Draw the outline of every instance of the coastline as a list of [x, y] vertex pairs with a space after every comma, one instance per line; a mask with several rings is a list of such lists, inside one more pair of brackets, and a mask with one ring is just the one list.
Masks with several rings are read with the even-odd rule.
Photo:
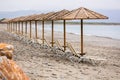
[[[120, 22], [116, 23], [117, 22], [84, 22], [85, 25], [120, 25]], [[66, 22], [66, 24], [75, 25], [79, 25], [81, 23], [79, 22]], [[63, 24], [63, 22], [54, 22], [57, 24]]]
[[[115, 39], [120, 39], [120, 34], [119, 36], [120, 32], [120, 25], [87, 25], [89, 24], [86, 25], [85, 23], [84, 28], [84, 32], [83, 30], [84, 34], [84, 35], [88, 35], [93, 36], [93, 35], [103, 37], [107, 37]], [[69, 33], [74, 33], [80, 35], [80, 25], [76, 24], [77, 25], [71, 24], [73, 25], [69, 24], [66, 24], [66, 32]], [[59, 31], [63, 32], [63, 25], [61, 24], [55, 24], [54, 27], [55, 25], [54, 31]], [[51, 31], [51, 24], [49, 23], [50, 24], [46, 24], [45, 27], [45, 32], [46, 30], [49, 31], [47, 30]], [[39, 23], [38, 25], [38, 29], [40, 27], [41, 28], [42, 27]], [[34, 30], [34, 24], [33, 26], [33, 32]], [[39, 33], [39, 30], [38, 31]]]
[[[60, 58], [58, 57], [53, 53], [46, 49], [36, 49], [29, 45], [27, 45], [22, 42], [15, 39], [11, 36], [7, 34], [6, 33], [6, 32], [2, 30], [6, 28], [4, 27], [0, 27], [0, 42], [3, 42], [8, 43], [14, 45], [15, 49], [14, 55], [14, 59], [17, 63], [31, 79], [42, 80], [56, 80], [60, 79], [65, 80], [82, 80], [80, 79], [86, 80], [90, 80], [88, 79], [95, 80], [119, 80], [120, 78], [120, 45], [120, 40], [111, 39], [102, 37], [90, 36], [85, 35], [84, 38], [84, 51], [88, 53], [84, 56], [95, 58], [93, 59], [99, 59], [104, 60], [105, 58], [105, 65], [93, 66], [86, 63], [74, 63], [69, 61], [64, 58]], [[79, 51], [80, 40], [80, 36], [75, 34], [67, 33], [67, 42], [70, 42], [73, 46], [75, 49]], [[63, 34], [60, 32], [55, 32], [55, 40], [59, 40], [61, 44], [62, 46], [63, 44]], [[51, 40], [51, 32], [46, 30], [45, 31], [45, 37], [48, 42], [52, 41]], [[41, 34], [39, 31], [39, 38], [41, 38]]]

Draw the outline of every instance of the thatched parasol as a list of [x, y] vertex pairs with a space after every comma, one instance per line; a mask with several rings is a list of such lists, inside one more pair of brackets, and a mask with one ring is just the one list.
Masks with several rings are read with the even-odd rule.
[[8, 23], [11, 19], [6, 19], [6, 18], [0, 22], [4, 23]]
[[[54, 20], [58, 20], [58, 19], [61, 19], [63, 15], [63, 16], [68, 13], [69, 11], [64, 9], [64, 10], [59, 11], [52, 15], [53, 15], [48, 17], [47, 20], [52, 20], [52, 39], [51, 39], [51, 45], [53, 47], [54, 46]], [[64, 37], [66, 37], [64, 36]], [[65, 39], [65, 38], [64, 39]]]
[[66, 14], [69, 12], [71, 11], [69, 11], [64, 9], [62, 10], [57, 12], [53, 15], [47, 18], [49, 20], [56, 20], [60, 19]]
[[[46, 40], [44, 39], [44, 21], [46, 21], [49, 16], [51, 16], [55, 14], [55, 12], [50, 12], [51, 13], [41, 14], [39, 16], [37, 16], [37, 18], [34, 19], [38, 21], [39, 20], [39, 21], [42, 21], [42, 42], [44, 44], [44, 40]], [[36, 34], [36, 35], [38, 35]], [[37, 36], [36, 37], [37, 37]]]
[[[88, 9], [83, 7], [80, 7], [80, 8], [73, 10], [64, 16], [63, 15], [62, 20], [76, 20], [81, 19], [81, 46], [80, 44], [81, 48], [81, 53], [79, 54], [84, 55], [85, 53], [83, 51], [83, 19], [107, 19], [109, 18], [103, 15]], [[65, 23], [64, 22], [64, 24], [65, 24]]]

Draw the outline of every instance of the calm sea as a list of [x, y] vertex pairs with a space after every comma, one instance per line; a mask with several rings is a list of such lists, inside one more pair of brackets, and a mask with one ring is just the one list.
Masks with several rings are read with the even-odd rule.
[[[105, 37], [116, 39], [119, 39], [120, 41], [120, 25], [95, 25], [89, 24], [91, 25], [87, 24], [82, 25], [84, 26], [84, 35], [96, 36]], [[80, 25], [76, 24], [66, 24], [66, 31], [69, 33], [77, 34], [80, 35]], [[63, 24], [54, 24], [54, 30], [57, 31], [63, 32]], [[47, 30], [51, 31], [51, 24], [45, 24], [45, 30]], [[38, 23], [38, 30], [42, 29], [42, 27], [41, 23]], [[33, 31], [35, 26], [33, 23], [32, 25]], [[29, 24], [28, 22], [28, 26], [29, 28]], [[2, 25], [1, 23], [0, 26]], [[25, 23], [24, 26], [25, 28]]]
[[[91, 35], [95, 36], [106, 37], [116, 39], [120, 39], [120, 25], [92, 25], [84, 24], [84, 35]], [[80, 25], [76, 24], [76, 25], [71, 24], [73, 25], [69, 24], [66, 24], [66, 30], [68, 33], [72, 33], [80, 35]], [[54, 24], [54, 30], [57, 31], [63, 32], [63, 24]], [[51, 24], [45, 24], [45, 30], [51, 30]], [[41, 25], [39, 24], [38, 23], [39, 29], [41, 29]], [[34, 29], [34, 24], [33, 27]]]
[[[84, 25], [84, 35], [92, 35], [96, 36], [107, 37], [116, 39], [120, 39], [120, 25]], [[67, 24], [66, 26], [66, 30], [68, 33], [72, 33], [80, 35], [80, 25], [75, 25]], [[59, 31], [63, 32], [63, 25], [61, 24], [56, 24], [54, 25], [55, 31]], [[46, 30], [51, 30], [51, 25], [50, 24], [46, 24], [45, 27]]]

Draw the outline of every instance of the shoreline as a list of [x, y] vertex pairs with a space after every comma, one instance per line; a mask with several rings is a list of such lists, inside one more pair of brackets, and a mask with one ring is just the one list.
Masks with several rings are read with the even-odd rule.
[[[91, 36], [95, 37], [104, 38], [116, 40], [120, 41], [120, 39], [109, 37], [105, 36], [101, 36], [88, 34], [84, 34], [84, 36], [89, 36], [93, 37]], [[72, 34], [80, 36], [80, 34], [76, 33], [67, 32], [67, 34]], [[55, 32], [60, 32], [63, 33], [61, 31], [57, 31]]]
[[[85, 25], [120, 25], [120, 22], [117, 23], [113, 22], [84, 22]], [[80, 22], [66, 22], [66, 24], [73, 25], [80, 25]], [[60, 22], [56, 21], [55, 24], [63, 24], [63, 22]], [[49, 22], [47, 23], [45, 24], [47, 24], [51, 23]]]
[[[104, 38], [108, 39], [120, 41], [120, 39], [109, 37], [105, 36], [101, 36], [88, 34], [84, 34], [84, 38], [85, 37], [87, 36], [92, 37]], [[79, 36], [81, 35], [77, 33], [67, 32], [66, 33], [67, 35], [71, 34], [72, 35], [80, 37]], [[45, 33], [49, 33], [49, 37], [51, 37], [51, 31], [49, 30], [45, 30]], [[63, 32], [59, 31], [54, 31], [54, 33], [59, 33], [61, 34], [59, 35], [63, 35]], [[54, 34], [54, 35], [55, 35], [56, 34]]]
[[[0, 42], [2, 42], [10, 44], [14, 46], [15, 47], [14, 58], [14, 59], [17, 63], [23, 70], [31, 79], [32, 80], [59, 80], [57, 79], [62, 80], [90, 80], [88, 79], [97, 80], [119, 80], [120, 78], [120, 41], [118, 40], [110, 39], [101, 37], [91, 36], [84, 36], [84, 51], [88, 53], [85, 56], [85, 57], [92, 58], [97, 60], [98, 59], [102, 60], [104, 62], [105, 60], [105, 63], [101, 65], [99, 65], [93, 66], [87, 63], [80, 63], [69, 61], [66, 58], [63, 54], [64, 53], [60, 52], [61, 54], [60, 55], [53, 52], [50, 51], [52, 50], [41, 48], [35, 48], [32, 46], [28, 44], [26, 44], [20, 40], [15, 39], [12, 35], [14, 34], [10, 33], [9, 35], [7, 34], [9, 33], [2, 30], [6, 28], [4, 27], [0, 27]], [[67, 33], [67, 42], [70, 42], [75, 49], [79, 51], [80, 40], [78, 35]], [[59, 32], [55, 32], [55, 40], [60, 40], [61, 44], [62, 46], [63, 44], [63, 34], [62, 34]], [[46, 40], [51, 41], [51, 32], [46, 30], [45, 31], [45, 36]], [[41, 33], [39, 33], [39, 37], [41, 38]], [[70, 57], [71, 59], [74, 57]], [[58, 56], [63, 55], [60, 57]], [[67, 55], [67, 54], [68, 53], [64, 54]]]
[[[87, 35], [88, 36], [106, 37], [106, 38], [116, 39], [116, 40], [120, 40], [120, 36], [118, 35], [119, 34], [119, 31], [118, 31], [120, 28], [119, 28], [119, 25], [114, 26], [118, 28], [115, 28], [117, 30], [117, 32], [114, 32], [115, 30], [113, 30], [113, 32], [114, 32], [113, 35], [111, 35], [107, 33], [111, 33], [112, 34], [112, 30], [111, 29], [105, 28], [105, 30], [110, 30], [106, 32], [104, 30], [103, 33], [105, 33], [106, 35], [102, 34], [102, 33], [100, 33], [100, 31], [98, 31], [98, 34], [96, 34], [95, 32], [89, 31], [90, 27], [94, 30], [95, 29], [95, 30], [101, 29], [102, 31], [103, 27], [109, 27], [109, 26], [103, 26], [100, 28], [100, 26], [98, 26], [98, 29], [97, 28], [95, 28], [96, 26], [93, 26], [93, 29], [92, 26], [89, 27], [89, 26], [85, 26], [84, 29], [86, 29], [86, 30], [84, 30], [84, 35]], [[68, 27], [68, 30], [67, 33], [69, 34], [70, 33], [70, 34], [76, 34], [76, 35], [80, 35], [80, 33], [78, 29], [79, 29], [79, 26], [76, 26], [76, 29], [72, 31], [69, 30], [69, 28], [74, 29], [74, 28], [72, 28], [72, 26], [68, 26], [72, 24], [68, 24], [67, 28]], [[56, 30], [56, 32], [60, 32], [63, 33], [63, 31], [61, 30], [62, 28], [59, 28], [60, 26], [58, 24], [56, 25], [55, 30]], [[47, 27], [50, 26], [51, 27], [51, 24], [49, 23], [49, 25], [47, 23], [45, 31], [51, 31], [51, 28]], [[35, 28], [34, 28], [36, 26], [32, 25], [33, 32]], [[42, 26], [38, 23], [38, 28]], [[38, 32], [41, 31], [41, 28], [40, 29], [38, 29]], [[113, 28], [114, 29], [113, 26], [110, 26], [110, 28]], [[58, 26], [58, 29], [56, 28]], [[117, 34], [118, 36], [116, 36]], [[29, 31], [29, 29], [28, 30]], [[76, 30], [76, 32], [75, 31]], [[48, 23], [48, 22], [47, 22]], [[1, 24], [2, 25], [2, 24]], [[4, 25], [4, 24], [3, 24]], [[74, 25], [74, 24], [73, 25]], [[77, 25], [78, 25], [78, 24]], [[86, 25], [86, 24], [85, 25]], [[89, 24], [88, 24], [89, 25]], [[62, 25], [61, 25], [62, 26]], [[88, 29], [87, 28], [88, 28]], [[60, 30], [59, 29], [60, 29]], [[76, 29], [77, 29], [77, 30]]]

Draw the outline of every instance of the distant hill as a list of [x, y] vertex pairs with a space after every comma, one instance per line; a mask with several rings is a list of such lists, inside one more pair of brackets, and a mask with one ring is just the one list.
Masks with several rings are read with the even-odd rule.
[[[107, 20], [86, 20], [89, 22], [111, 22], [120, 23], [120, 10], [95, 10], [95, 11], [105, 15], [109, 17], [109, 19]], [[22, 11], [8, 12], [0, 12], [0, 19], [5, 18], [14, 18], [20, 16], [24, 16], [34, 14], [39, 14], [43, 12], [45, 13], [47, 12], [42, 11], [28, 10], [24, 10]], [[50, 12], [49, 10], [48, 12]]]
[[3, 18], [13, 18], [21, 16], [25, 16], [28, 15], [42, 13], [40, 11], [28, 10], [22, 10], [24, 11], [20, 11], [10, 12], [0, 12], [0, 19]]

